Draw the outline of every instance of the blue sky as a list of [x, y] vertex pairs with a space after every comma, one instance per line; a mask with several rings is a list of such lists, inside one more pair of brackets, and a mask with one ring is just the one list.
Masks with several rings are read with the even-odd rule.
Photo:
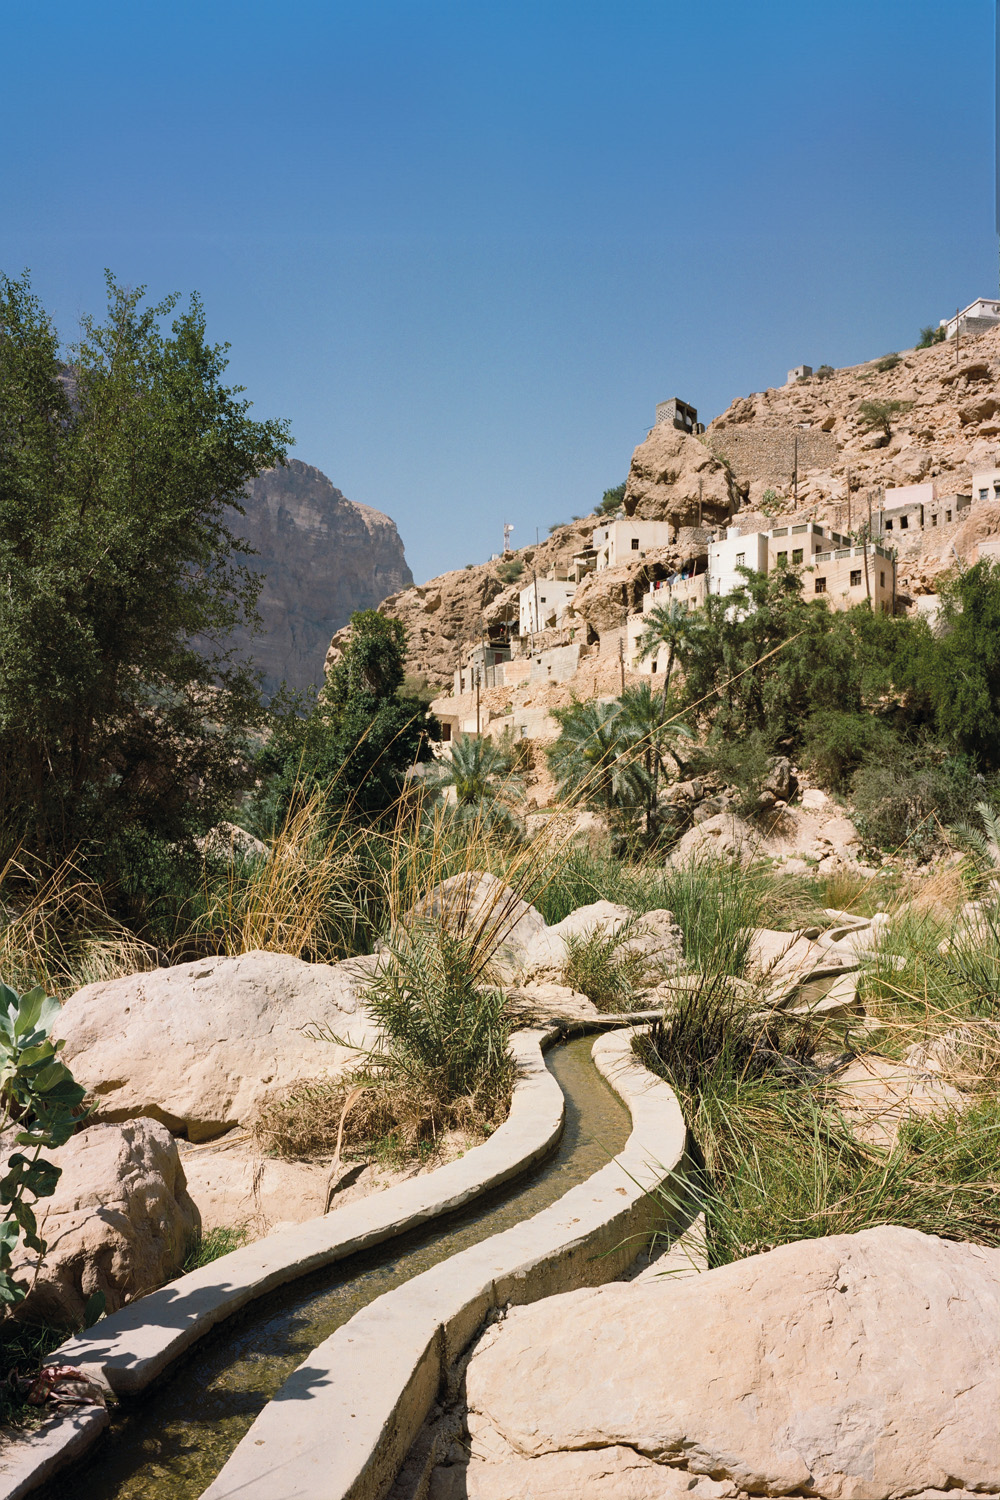
[[921, 326], [998, 287], [993, 195], [993, 5], [990, 0], [841, 0], [838, 5], [739, 0], [328, 0], [189, 0], [27, 4], [0, 0], [0, 269], [31, 268], [36, 289], [69, 337], [82, 310], [100, 310], [105, 265], [130, 284], [203, 294], [213, 337], [232, 343], [230, 375], [248, 388], [258, 414], [290, 417], [298, 458], [320, 466], [345, 493], [395, 517], [417, 580], [485, 557], [500, 546], [505, 518], [522, 546], [552, 522], [587, 512], [624, 474], [661, 398], [679, 394], [710, 419], [736, 396], [782, 382], [791, 364], [851, 363], [914, 343]]

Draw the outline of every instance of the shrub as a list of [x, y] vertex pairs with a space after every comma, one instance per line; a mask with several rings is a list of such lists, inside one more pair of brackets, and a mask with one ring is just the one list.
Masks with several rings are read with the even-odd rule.
[[626, 1011], [635, 1007], [640, 992], [655, 982], [658, 976], [651, 976], [649, 961], [643, 952], [630, 949], [629, 945], [642, 930], [640, 918], [633, 918], [611, 933], [599, 925], [588, 934], [571, 934], [567, 940], [567, 955], [562, 982], [584, 995], [602, 1012]]
[[500, 581], [506, 586], [516, 583], [524, 574], [524, 562], [518, 558], [508, 558], [500, 561], [497, 565], [497, 575]]
[[816, 378], [822, 380], [831, 378], [835, 373], [834, 368], [828, 364], [822, 364], [814, 372]]
[[598, 509], [602, 515], [612, 515], [623, 506], [626, 487], [626, 481], [605, 490]]
[[875, 759], [863, 765], [853, 780], [851, 799], [854, 822], [869, 848], [904, 852], [924, 860], [947, 842], [943, 830], [956, 823], [968, 822], [983, 797], [984, 783], [963, 756], [940, 757], [932, 748], [901, 749], [895, 757]]
[[[263, 1102], [252, 1125], [255, 1136], [266, 1148], [289, 1156], [332, 1151], [341, 1135], [345, 1144], [369, 1153], [380, 1148], [396, 1158], [419, 1153], [424, 1144], [455, 1128], [487, 1133], [507, 1115], [516, 1069], [508, 1048], [511, 1025], [503, 993], [483, 981], [489, 955], [476, 940], [450, 933], [439, 921], [419, 920], [397, 927], [387, 944], [386, 954], [363, 999], [381, 1032], [373, 1049], [359, 1049], [359, 1064], [341, 1079], [300, 1084]], [[348, 1045], [321, 1027], [308, 1032], [314, 1040]]]
[[891, 423], [895, 417], [912, 409], [913, 401], [868, 399], [859, 403], [858, 414], [864, 430], [869, 431], [882, 430], [886, 437], [891, 437]]
[[876, 370], [880, 373], [885, 373], [895, 368], [902, 363], [901, 356], [897, 353], [893, 352], [886, 355], [877, 360], [875, 364]]
[[40, 1155], [42, 1149], [62, 1146], [74, 1133], [85, 1092], [56, 1055], [65, 1043], [51, 1041], [50, 1030], [61, 1009], [57, 1000], [47, 998], [40, 986], [21, 996], [0, 982], [0, 1133], [13, 1125], [15, 1150], [6, 1161], [6, 1173], [0, 1180], [0, 1200], [6, 1215], [0, 1226], [0, 1304], [8, 1308], [24, 1299], [27, 1289], [11, 1275], [12, 1253], [19, 1239], [41, 1258], [47, 1245], [40, 1236], [34, 1208], [39, 1200], [53, 1195], [62, 1171]]
[[823, 785], [835, 792], [846, 792], [853, 775], [866, 760], [898, 749], [898, 741], [889, 728], [870, 714], [824, 709], [810, 715], [803, 727], [802, 761]]
[[757, 730], [742, 738], [719, 735], [710, 742], [704, 754], [704, 763], [706, 770], [712, 771], [736, 791], [738, 809], [744, 816], [758, 811], [758, 799], [771, 770], [771, 752], [768, 738]]
[[198, 1269], [209, 1264], [245, 1244], [249, 1237], [249, 1229], [246, 1224], [234, 1226], [218, 1226], [200, 1235], [191, 1246], [185, 1259], [183, 1269], [185, 1273]]
[[946, 328], [942, 325], [929, 325], [920, 329], [920, 338], [916, 347], [921, 349], [928, 348], [945, 341], [946, 337]]

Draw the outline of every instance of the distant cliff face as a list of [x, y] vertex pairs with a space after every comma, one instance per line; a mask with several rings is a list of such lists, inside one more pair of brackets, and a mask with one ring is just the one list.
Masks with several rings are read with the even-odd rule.
[[394, 521], [377, 510], [348, 500], [319, 469], [291, 459], [286, 467], [267, 470], [248, 486], [244, 517], [234, 517], [233, 529], [258, 553], [247, 562], [263, 579], [258, 607], [264, 626], [256, 638], [237, 638], [236, 643], [264, 674], [266, 692], [273, 693], [283, 680], [296, 689], [322, 682], [325, 656], [332, 634], [346, 623], [354, 611], [376, 607], [388, 596], [412, 585], [413, 580]]

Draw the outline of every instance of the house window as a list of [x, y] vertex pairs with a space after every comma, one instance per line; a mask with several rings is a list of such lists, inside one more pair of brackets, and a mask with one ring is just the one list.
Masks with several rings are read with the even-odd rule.
[[441, 738], [442, 742], [447, 742], [451, 740], [451, 725], [447, 722], [442, 722], [441, 727]]
[[880, 587], [885, 587], [885, 572], [880, 570]]
[[654, 659], [651, 664], [651, 672], [656, 673], [658, 668], [658, 664], [656, 659]]
[[803, 549], [799, 548], [792, 551], [792, 564], [795, 565], [802, 564], [803, 560]]
[[950, 523], [952, 519], [952, 513], [950, 510], [946, 512], [946, 523]]
[[540, 603], [544, 604], [545, 602], [546, 604], [546, 596], [541, 596], [540, 599]]
[[745, 553], [740, 553], [736, 555], [736, 566], [739, 567], [743, 566], [745, 563]]
[[904, 515], [900, 519], [900, 529], [908, 529], [908, 517]]
[[779, 567], [787, 567], [788, 554], [787, 551], [778, 552], [776, 560]]
[[815, 594], [826, 593], [826, 577], [817, 577], [815, 580]]
[[980, 488], [979, 493], [979, 500], [986, 500], [988, 497], [988, 488]]
[[931, 526], [935, 528], [938, 522], [938, 517], [936, 513], [931, 515]]
[[639, 550], [640, 543], [638, 538], [631, 538], [631, 550], [635, 551]]
[[885, 529], [890, 532], [893, 528], [893, 523], [892, 519], [885, 519]]
[[858, 570], [851, 570], [850, 575], [850, 587], [857, 587], [861, 585], [862, 577], [862, 573], [860, 569]]

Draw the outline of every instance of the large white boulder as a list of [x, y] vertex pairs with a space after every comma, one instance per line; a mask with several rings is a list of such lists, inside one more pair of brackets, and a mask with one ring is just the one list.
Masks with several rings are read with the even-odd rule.
[[233, 958], [212, 958], [86, 986], [68, 999], [53, 1032], [67, 1041], [62, 1055], [78, 1081], [95, 1097], [101, 1119], [120, 1120], [142, 1115], [163, 1121], [172, 1131], [194, 1140], [206, 1140], [247, 1119], [264, 1094], [301, 1080], [336, 1075], [358, 1057], [352, 1048], [310, 1039], [303, 1029], [317, 1024], [356, 1046], [374, 1043], [377, 1031], [359, 999], [373, 960], [354, 960], [334, 965], [311, 964], [287, 955], [256, 951]]
[[546, 923], [540, 912], [491, 873], [472, 871], [449, 877], [416, 902], [410, 913], [411, 917], [441, 919], [452, 933], [471, 939], [485, 953], [490, 954], [494, 972], [503, 982], [523, 971], [526, 955], [533, 941], [546, 930]]
[[[166, 1128], [154, 1120], [140, 1119], [119, 1124], [94, 1124], [59, 1148], [42, 1154], [62, 1170], [54, 1195], [37, 1203], [42, 1236], [48, 1247], [32, 1289], [19, 1314], [59, 1324], [80, 1325], [88, 1298], [101, 1290], [110, 1312], [176, 1276], [200, 1227], [199, 1214], [188, 1193], [176, 1143]], [[19, 1281], [30, 1282], [38, 1256], [20, 1243], [14, 1254], [14, 1274]]]
[[587, 938], [598, 931], [607, 936], [615, 934], [630, 923], [634, 929], [621, 943], [618, 953], [642, 953], [647, 959], [652, 982], [678, 967], [683, 957], [682, 933], [671, 911], [659, 909], [637, 916], [626, 906], [602, 900], [576, 909], [559, 923], [542, 928], [528, 945], [522, 959], [525, 972], [537, 975], [550, 972], [554, 975], [562, 972], [569, 955], [570, 938]]
[[1000, 1251], [945, 1241], [900, 1227], [882, 1227], [861, 1233], [802, 1241], [690, 1278], [661, 1277], [576, 1291], [514, 1309], [481, 1340], [465, 1375], [472, 1462], [439, 1467], [430, 1494], [437, 1500], [460, 1494], [474, 1500], [512, 1500], [521, 1496], [585, 1495], [588, 1500], [651, 1500], [678, 1495], [811, 1495], [836, 1500], [891, 1500], [902, 1497], [1000, 1491]]

